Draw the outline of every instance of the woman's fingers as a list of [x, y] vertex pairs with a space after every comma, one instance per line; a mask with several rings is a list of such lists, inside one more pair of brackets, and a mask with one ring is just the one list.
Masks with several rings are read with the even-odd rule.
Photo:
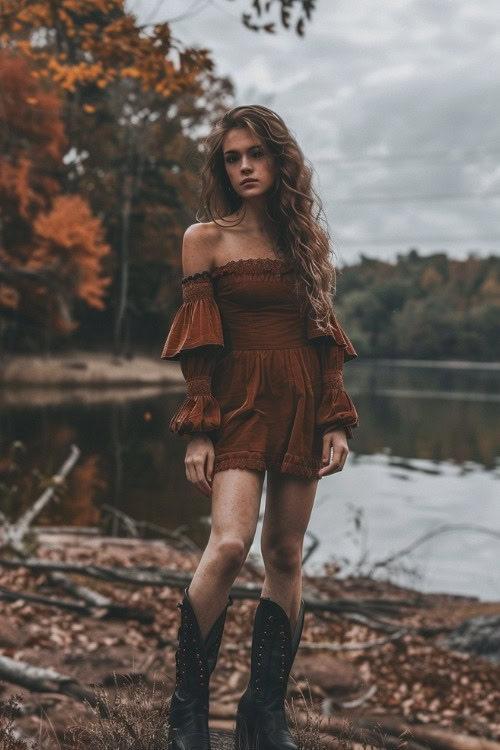
[[324, 465], [320, 470], [318, 474], [318, 478], [335, 473], [342, 470], [346, 461], [348, 453], [348, 449], [345, 436], [345, 431], [341, 434], [337, 435], [330, 433], [325, 434], [323, 440], [323, 452], [322, 457]]
[[[214, 456], [213, 455], [213, 449], [196, 447], [189, 444], [185, 459], [186, 475], [188, 481], [192, 483], [205, 495], [210, 496], [212, 491], [208, 480], [213, 467]], [[205, 467], [207, 464], [207, 474], [205, 474]]]
[[211, 484], [211, 483], [213, 479], [213, 475], [215, 456], [214, 452], [209, 452], [207, 458], [207, 467], [206, 474], [208, 482]]
[[203, 457], [202, 461], [197, 461], [195, 465], [196, 475], [196, 483], [199, 489], [205, 494], [209, 496], [211, 495], [211, 488], [207, 480], [205, 473], [205, 457]]

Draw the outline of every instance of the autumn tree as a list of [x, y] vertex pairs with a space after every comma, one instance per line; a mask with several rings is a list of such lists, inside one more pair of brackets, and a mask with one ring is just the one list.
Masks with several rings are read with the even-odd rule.
[[53, 91], [48, 91], [34, 75], [23, 54], [0, 49], [0, 97], [2, 108], [2, 127], [4, 135], [0, 147], [0, 317], [4, 322], [10, 319], [21, 320], [63, 333], [71, 332], [77, 324], [72, 315], [72, 308], [75, 298], [93, 307], [103, 309], [109, 278], [103, 275], [102, 262], [111, 249], [104, 239], [104, 231], [100, 220], [93, 215], [87, 200], [79, 195], [62, 194], [62, 158], [67, 142], [60, 111], [62, 103]]
[[[26, 0], [20, 4], [9, 1], [3, 4], [0, 16], [3, 26], [2, 42], [20, 49], [31, 61], [37, 76], [57, 89], [64, 102], [64, 118], [69, 144], [65, 158], [67, 191], [76, 190], [86, 197], [105, 225], [113, 253], [111, 297], [113, 301], [115, 353], [122, 353], [124, 348], [124, 325], [135, 307], [131, 302], [132, 262], [140, 257], [135, 270], [141, 274], [148, 261], [166, 264], [166, 257], [180, 254], [178, 241], [186, 224], [193, 220], [195, 180], [190, 158], [197, 143], [189, 137], [196, 124], [222, 113], [224, 97], [230, 92], [230, 82], [219, 81], [211, 72], [213, 66], [206, 49], [185, 49], [171, 34], [167, 23], [142, 28], [131, 13], [125, 12], [123, 0], [63, 0], [56, 5], [48, 0]], [[142, 247], [134, 246], [136, 236]]]

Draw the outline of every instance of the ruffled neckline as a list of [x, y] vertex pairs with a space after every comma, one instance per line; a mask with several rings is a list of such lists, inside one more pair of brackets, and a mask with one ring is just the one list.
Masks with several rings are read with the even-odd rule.
[[229, 261], [224, 264], [214, 267], [210, 270], [199, 272], [182, 278], [182, 283], [202, 278], [213, 278], [227, 274], [240, 272], [253, 273], [270, 271], [279, 272], [287, 270], [291, 266], [291, 262], [287, 259], [261, 258], [248, 258]]

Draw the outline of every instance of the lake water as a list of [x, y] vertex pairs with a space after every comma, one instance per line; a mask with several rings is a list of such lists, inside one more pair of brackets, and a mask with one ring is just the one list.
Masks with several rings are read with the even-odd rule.
[[[315, 536], [319, 544], [304, 566], [307, 572], [318, 572], [325, 561], [338, 561], [342, 575], [352, 572], [370, 573], [429, 591], [443, 591], [500, 600], [500, 376], [499, 370], [461, 370], [427, 367], [402, 367], [355, 361], [345, 365], [345, 382], [361, 417], [344, 471], [320, 480], [305, 548]], [[36, 468], [47, 474], [54, 473], [67, 456], [72, 442], [78, 445], [82, 454], [68, 481], [68, 494], [60, 503], [52, 503], [42, 522], [93, 526], [99, 522], [101, 504], [108, 503], [138, 520], [148, 520], [172, 529], [182, 526], [202, 547], [208, 538], [210, 501], [186, 481], [183, 463], [186, 443], [168, 432], [168, 420], [183, 399], [184, 388], [177, 386], [167, 390], [156, 389], [3, 390], [0, 394], [0, 457], [4, 457], [12, 440], [21, 440], [27, 448], [22, 464], [28, 470]], [[260, 523], [251, 552], [259, 556]]]

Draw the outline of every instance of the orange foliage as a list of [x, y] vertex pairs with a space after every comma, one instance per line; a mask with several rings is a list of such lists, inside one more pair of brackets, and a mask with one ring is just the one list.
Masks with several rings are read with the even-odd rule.
[[21, 218], [28, 220], [30, 214], [34, 209], [44, 206], [44, 201], [43, 196], [37, 193], [30, 184], [32, 164], [30, 160], [22, 155], [15, 164], [0, 158], [0, 192], [3, 196], [4, 204], [11, 203], [17, 204], [17, 209]]
[[[58, 0], [57, 5], [47, 0], [5, 0], [0, 7], [0, 22], [4, 31], [2, 41], [15, 45], [35, 63], [38, 76], [49, 79], [68, 92], [75, 92], [77, 88], [91, 84], [103, 88], [121, 78], [138, 78], [145, 90], [153, 90], [165, 96], [196, 85], [201, 69], [211, 70], [213, 66], [206, 49], [181, 49], [171, 35], [168, 23], [158, 24], [146, 31], [136, 24], [135, 16], [125, 10], [124, 0]], [[50, 29], [55, 43], [42, 46], [32, 44], [32, 33], [40, 29]], [[178, 59], [177, 65], [169, 57], [173, 51]]]
[[0, 73], [2, 109], [0, 114], [3, 124], [2, 151], [10, 153], [11, 158], [16, 156], [20, 151], [34, 161], [41, 156], [55, 161], [60, 159], [66, 142], [63, 123], [61, 119], [61, 101], [56, 94], [41, 87], [40, 83], [25, 57], [14, 50], [0, 50]]
[[54, 93], [47, 92], [33, 76], [27, 62], [20, 54], [0, 49], [0, 88], [2, 92], [4, 138], [0, 147], [0, 223], [2, 227], [2, 243], [0, 247], [0, 310], [17, 310], [30, 318], [66, 334], [76, 328], [70, 312], [72, 298], [78, 298], [95, 308], [103, 309], [106, 289], [112, 279], [100, 276], [103, 258], [112, 250], [104, 240], [104, 231], [100, 220], [93, 216], [87, 201], [79, 195], [63, 195], [60, 183], [54, 176], [60, 166], [66, 139], [63, 125], [60, 119], [61, 102]]
[[87, 202], [80, 195], [59, 195], [54, 200], [51, 210], [44, 214], [40, 213], [35, 220], [33, 226], [37, 245], [32, 253], [28, 264], [29, 268], [41, 268], [52, 263], [59, 264], [59, 277], [71, 286], [73, 294], [90, 306], [99, 309], [104, 309], [103, 299], [107, 287], [111, 282], [111, 277], [100, 277], [101, 260], [110, 252], [110, 246], [104, 242], [102, 222], [93, 216]]

